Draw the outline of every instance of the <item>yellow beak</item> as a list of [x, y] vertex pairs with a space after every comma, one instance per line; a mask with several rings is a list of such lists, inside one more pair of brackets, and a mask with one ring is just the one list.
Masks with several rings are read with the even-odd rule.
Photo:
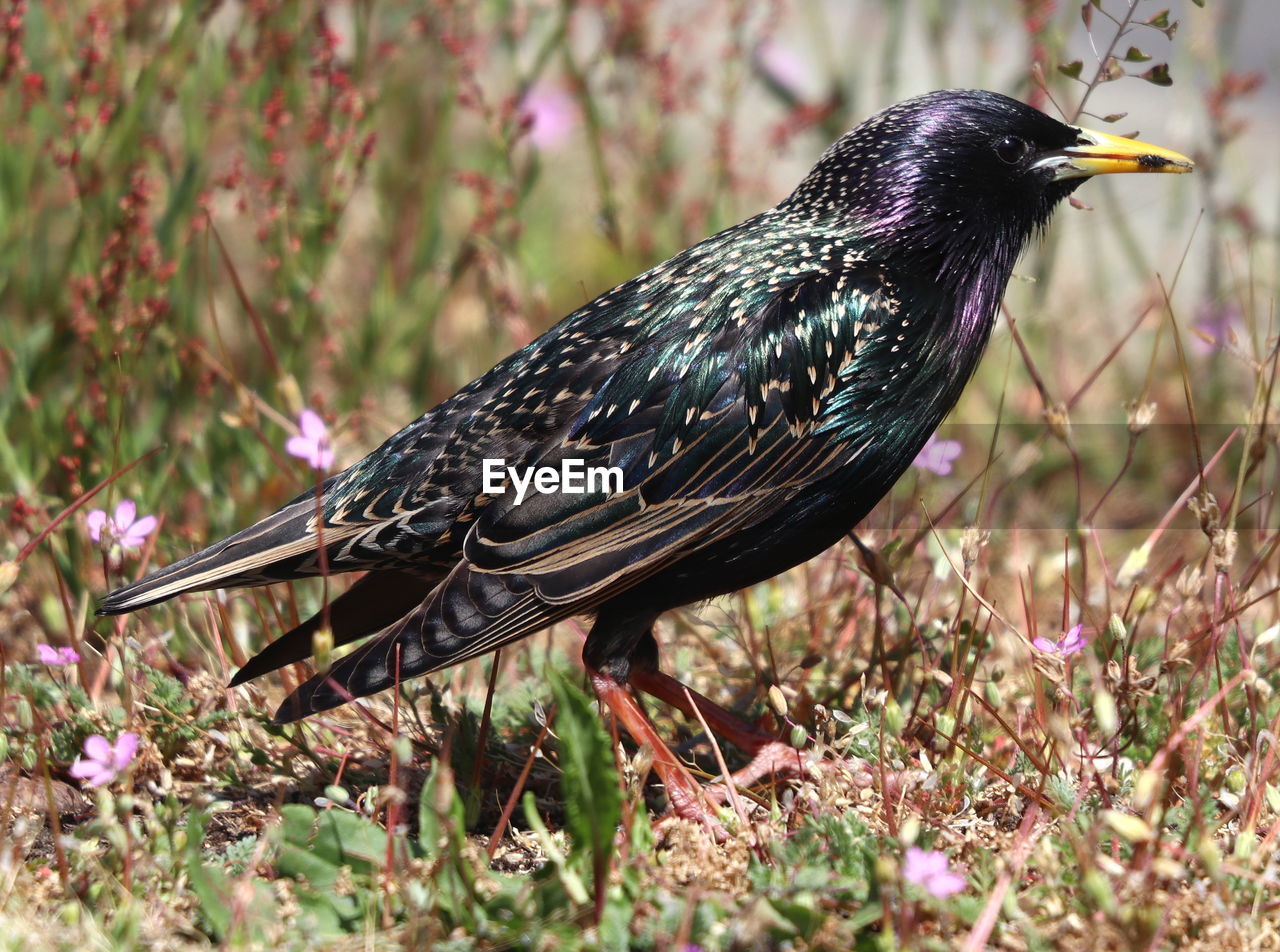
[[1042, 160], [1052, 168], [1055, 180], [1085, 177], [1100, 174], [1140, 172], [1182, 173], [1193, 171], [1194, 162], [1177, 152], [1136, 140], [1088, 129], [1080, 128], [1077, 143]]

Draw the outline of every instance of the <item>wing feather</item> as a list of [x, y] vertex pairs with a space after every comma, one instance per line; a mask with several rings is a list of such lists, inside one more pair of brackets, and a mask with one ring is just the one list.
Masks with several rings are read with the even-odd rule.
[[[611, 599], [731, 534], [769, 519], [839, 467], [852, 463], [867, 446], [816, 432], [823, 404], [840, 386], [824, 381], [817, 408], [813, 390], [787, 386], [796, 371], [816, 348], [834, 366], [849, 365], [861, 341], [856, 328], [871, 319], [860, 315], [853, 331], [831, 318], [830, 308], [844, 306], [827, 293], [828, 280], [807, 292], [815, 297], [810, 329], [771, 336], [749, 353], [721, 346], [711, 337], [704, 358], [755, 366], [751, 374], [703, 370], [698, 385], [719, 380], [715, 391], [701, 391], [693, 412], [672, 416], [669, 405], [675, 386], [661, 375], [629, 369], [630, 384], [642, 378], [653, 383], [623, 408], [614, 400], [596, 400], [537, 463], [552, 466], [575, 457], [590, 465], [623, 464], [624, 486], [622, 493], [536, 494], [518, 506], [511, 491], [487, 504], [462, 542], [462, 560], [415, 611], [298, 689], [276, 716], [288, 721], [382, 689], [401, 679], [423, 674], [492, 650], [570, 616], [597, 611]], [[654, 420], [681, 421], [669, 435]]]

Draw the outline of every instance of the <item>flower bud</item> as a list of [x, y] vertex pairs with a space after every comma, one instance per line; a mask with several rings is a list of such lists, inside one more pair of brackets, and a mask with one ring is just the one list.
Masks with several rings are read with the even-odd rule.
[[285, 374], [277, 383], [277, 387], [289, 415], [295, 418], [305, 405], [301, 390], [295, 377], [291, 374]]
[[961, 538], [961, 550], [964, 567], [967, 572], [976, 563], [979, 553], [989, 540], [989, 533], [983, 531], [973, 525], [969, 525], [964, 528]]
[[780, 718], [786, 717], [788, 710], [787, 700], [782, 690], [776, 684], [770, 686], [768, 690], [768, 698], [769, 704], [774, 713]]
[[1143, 402], [1136, 400], [1127, 402], [1123, 405], [1126, 412], [1128, 429], [1131, 435], [1136, 437], [1146, 431], [1154, 420], [1157, 410], [1157, 405], [1153, 402]]
[[315, 662], [318, 672], [323, 673], [327, 672], [332, 662], [332, 653], [334, 645], [334, 641], [332, 629], [328, 627], [322, 627], [315, 630], [312, 635], [312, 652], [315, 657]]
[[1069, 411], [1065, 403], [1057, 402], [1046, 407], [1044, 411], [1044, 419], [1051, 433], [1065, 443], [1070, 443], [1070, 422]]

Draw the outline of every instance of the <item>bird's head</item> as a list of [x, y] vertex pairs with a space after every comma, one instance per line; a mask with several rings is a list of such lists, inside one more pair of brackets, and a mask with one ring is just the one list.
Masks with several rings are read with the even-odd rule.
[[1009, 267], [1033, 232], [1047, 222], [1055, 206], [1092, 175], [1119, 172], [1187, 172], [1194, 164], [1176, 152], [1133, 140], [1068, 125], [1011, 98], [987, 91], [946, 90], [903, 101], [864, 121], [830, 147], [784, 206], [793, 214], [840, 223], [889, 253], [921, 257], [920, 266], [936, 265], [942, 275], [971, 272], [975, 264], [996, 258]]

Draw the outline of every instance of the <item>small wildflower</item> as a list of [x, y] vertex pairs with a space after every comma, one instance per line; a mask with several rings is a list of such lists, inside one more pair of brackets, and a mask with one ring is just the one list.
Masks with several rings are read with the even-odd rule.
[[767, 39], [756, 47], [751, 64], [767, 82], [781, 89], [790, 97], [796, 100], [814, 99], [821, 94], [821, 82], [810, 61], [793, 48]]
[[950, 871], [946, 855], [939, 851], [926, 851], [914, 846], [907, 849], [903, 869], [903, 875], [906, 881], [921, 887], [932, 896], [942, 899], [964, 890], [966, 885], [963, 877]]
[[37, 645], [37, 655], [40, 662], [47, 665], [56, 666], [62, 666], [74, 664], [80, 661], [80, 655], [73, 647], [65, 646], [57, 648], [42, 643]]
[[138, 736], [130, 731], [119, 735], [113, 745], [102, 735], [90, 735], [83, 744], [84, 756], [73, 763], [70, 769], [71, 775], [84, 781], [86, 786], [95, 787], [111, 782], [133, 761], [138, 745]]
[[552, 85], [540, 85], [529, 91], [521, 101], [519, 108], [520, 119], [528, 126], [527, 138], [531, 145], [541, 150], [555, 148], [567, 139], [578, 120], [578, 109], [572, 97], [562, 88]]
[[940, 476], [945, 476], [950, 474], [952, 470], [952, 464], [962, 451], [962, 446], [960, 442], [955, 440], [938, 440], [936, 433], [930, 435], [929, 439], [914, 459], [912, 465]]
[[86, 518], [89, 535], [94, 542], [107, 543], [113, 542], [126, 549], [140, 547], [156, 528], [158, 520], [153, 514], [138, 518], [136, 504], [130, 499], [123, 499], [116, 507], [113, 513], [109, 518], [104, 510], [99, 509], [91, 511]]
[[327, 470], [333, 465], [334, 455], [327, 428], [320, 416], [309, 408], [304, 408], [299, 415], [299, 434], [290, 437], [286, 444], [286, 450], [290, 455], [303, 459], [316, 470]]
[[1207, 355], [1236, 341], [1243, 329], [1243, 316], [1239, 308], [1231, 304], [1224, 304], [1209, 302], [1203, 306], [1193, 323], [1190, 338], [1191, 348], [1202, 355]]
[[1036, 637], [1032, 642], [1034, 647], [1043, 652], [1066, 657], [1083, 649], [1087, 643], [1081, 624], [1077, 624], [1055, 641], [1041, 636]]

